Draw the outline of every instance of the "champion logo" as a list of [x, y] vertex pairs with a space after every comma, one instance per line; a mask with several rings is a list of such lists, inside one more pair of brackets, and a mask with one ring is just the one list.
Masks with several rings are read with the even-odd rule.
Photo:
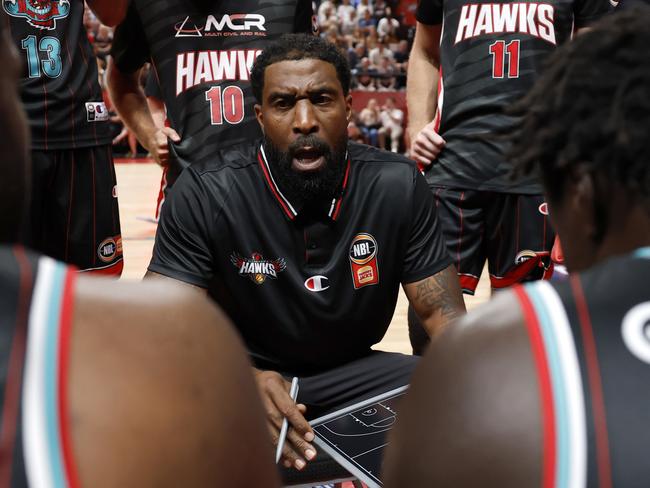
[[329, 289], [329, 283], [328, 285], [329, 279], [325, 276], [321, 275], [317, 275], [309, 278], [304, 282], [304, 286], [309, 290], [313, 292], [319, 292]]
[[538, 211], [543, 215], [548, 216], [549, 214], [548, 210], [548, 206], [547, 202], [543, 202], [545, 203], [540, 204], [538, 208]]

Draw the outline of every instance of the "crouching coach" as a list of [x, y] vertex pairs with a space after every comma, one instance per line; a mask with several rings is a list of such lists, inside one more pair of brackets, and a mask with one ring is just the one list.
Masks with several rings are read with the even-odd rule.
[[[252, 357], [273, 440], [277, 440], [284, 413], [292, 424], [283, 453], [285, 465], [301, 469], [316, 455], [307, 418], [408, 383], [415, 357], [370, 350], [384, 335], [394, 312], [400, 283], [430, 336], [435, 334], [464, 310], [458, 279], [443, 242], [433, 199], [426, 183], [411, 161], [390, 153], [347, 141], [347, 126], [351, 116], [350, 73], [346, 58], [332, 45], [319, 38], [290, 34], [260, 54], [250, 76], [257, 103], [255, 112], [265, 139], [219, 152], [212, 161], [192, 166], [183, 173], [163, 208], [148, 276], [163, 275], [203, 289], [227, 311], [243, 338]], [[297, 407], [288, 396], [290, 376], [301, 377]]]

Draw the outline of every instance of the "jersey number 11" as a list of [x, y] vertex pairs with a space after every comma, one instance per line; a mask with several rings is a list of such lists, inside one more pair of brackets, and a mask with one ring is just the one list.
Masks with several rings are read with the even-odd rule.
[[493, 64], [492, 73], [492, 78], [504, 78], [506, 62], [506, 54], [507, 56], [507, 78], [519, 78], [519, 64], [520, 42], [519, 40], [514, 40], [507, 44], [507, 46], [503, 40], [498, 40], [489, 46], [489, 51], [492, 55], [492, 60]]

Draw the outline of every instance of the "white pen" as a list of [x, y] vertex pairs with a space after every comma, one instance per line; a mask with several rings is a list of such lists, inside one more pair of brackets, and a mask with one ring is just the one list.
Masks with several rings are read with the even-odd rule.
[[[276, 464], [278, 463], [281, 457], [288, 430], [288, 419], [285, 417], [282, 424], [277, 446], [276, 453]], [[291, 385], [289, 394], [292, 400], [295, 402], [297, 398], [299, 386], [298, 385], [298, 377], [293, 377]]]

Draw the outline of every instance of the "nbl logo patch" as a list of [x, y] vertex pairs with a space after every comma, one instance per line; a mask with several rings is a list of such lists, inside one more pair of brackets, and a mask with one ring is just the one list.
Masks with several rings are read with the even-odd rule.
[[379, 284], [379, 274], [377, 258], [378, 246], [376, 240], [372, 235], [365, 233], [361, 233], [356, 235], [352, 241], [349, 251], [349, 256], [354, 287], [356, 289], [371, 285]]
[[100, 243], [97, 249], [97, 254], [100, 260], [106, 263], [110, 263], [118, 256], [122, 255], [122, 239], [120, 235], [112, 237], [106, 239]]
[[24, 18], [28, 24], [39, 29], [48, 30], [55, 30], [57, 19], [62, 19], [68, 17], [71, 8], [68, 0], [3, 0], [3, 7], [5, 12], [12, 17], [20, 18]]

